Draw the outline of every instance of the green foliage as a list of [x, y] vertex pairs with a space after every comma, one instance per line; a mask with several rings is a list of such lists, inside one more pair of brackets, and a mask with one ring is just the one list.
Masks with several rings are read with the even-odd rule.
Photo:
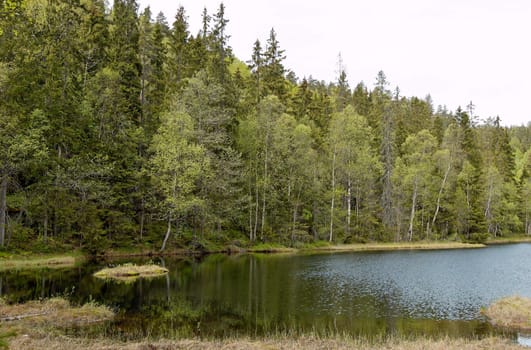
[[154, 20], [148, 8], [139, 14], [136, 0], [116, 0], [108, 10], [103, 0], [75, 2], [5, 1], [0, 4], [0, 240], [5, 250], [26, 249], [49, 252], [75, 246], [96, 255], [109, 248], [159, 247], [166, 231], [175, 246], [217, 251], [225, 246], [253, 244], [259, 240], [299, 247], [326, 238], [338, 241], [359, 241], [443, 238], [461, 234], [468, 240], [486, 232], [493, 236], [531, 232], [531, 125], [512, 128], [501, 127], [499, 118], [489, 119], [482, 125], [476, 125], [473, 117], [459, 108], [453, 113], [442, 107], [434, 112], [431, 98], [403, 97], [398, 89], [392, 93], [385, 73], [379, 72], [373, 89], [360, 83], [351, 91], [341, 61], [336, 83], [324, 83], [307, 77], [300, 81], [284, 67], [285, 54], [273, 28], [264, 44], [256, 40], [248, 67], [234, 56], [228, 44], [230, 24], [223, 4], [210, 16], [205, 8], [201, 31], [191, 35], [185, 8], [179, 8], [170, 27], [163, 15]]
[[8, 339], [11, 337], [17, 336], [15, 331], [10, 331], [8, 332], [4, 332], [0, 333], [0, 349], [9, 349]]

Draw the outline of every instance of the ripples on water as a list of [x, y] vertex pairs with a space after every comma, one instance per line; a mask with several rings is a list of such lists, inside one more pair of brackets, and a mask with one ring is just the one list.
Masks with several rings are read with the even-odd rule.
[[370, 336], [386, 334], [412, 334], [466, 336], [474, 337], [488, 334], [493, 331], [480, 314], [480, 309], [497, 299], [511, 295], [531, 296], [531, 244], [517, 244], [468, 250], [372, 252], [284, 256], [208, 256], [202, 261], [167, 259], [154, 261], [170, 268], [170, 274], [164, 278], [140, 281], [127, 285], [93, 279], [92, 273], [104, 264], [88, 265], [76, 269], [56, 271], [17, 271], [0, 273], [0, 294], [15, 302], [66, 293], [73, 300], [80, 303], [95, 300], [117, 308], [120, 312], [118, 320], [109, 332], [128, 338], [148, 335], [181, 336], [247, 334], [252, 335], [284, 330], [293, 331], [343, 332]]

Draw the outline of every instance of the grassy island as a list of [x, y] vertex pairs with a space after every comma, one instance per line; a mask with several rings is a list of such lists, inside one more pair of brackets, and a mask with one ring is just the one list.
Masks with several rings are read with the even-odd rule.
[[487, 316], [491, 323], [495, 326], [507, 329], [524, 331], [528, 332], [531, 331], [531, 298], [526, 298], [518, 296], [511, 296], [498, 300], [482, 311], [485, 316]]
[[164, 275], [168, 273], [168, 269], [157, 265], [152, 264], [148, 265], [143, 265], [126, 264], [118, 266], [109, 268], [105, 268], [95, 273], [94, 276], [99, 278], [106, 279], [113, 279], [121, 281], [132, 281], [138, 278], [148, 278], [160, 276]]

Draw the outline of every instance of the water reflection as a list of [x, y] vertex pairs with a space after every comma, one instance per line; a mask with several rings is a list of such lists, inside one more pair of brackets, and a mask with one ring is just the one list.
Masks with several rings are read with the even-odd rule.
[[[105, 332], [124, 339], [142, 338], [149, 335], [170, 337], [199, 336], [258, 335], [285, 331], [296, 332], [314, 331], [319, 333], [342, 332], [370, 337], [389, 334], [474, 337], [490, 334], [493, 330], [479, 313], [480, 308], [501, 297], [516, 294], [531, 296], [531, 286], [527, 277], [531, 275], [531, 244], [522, 244], [475, 250], [419, 252], [354, 253], [329, 255], [287, 256], [246, 255], [242, 256], [213, 255], [199, 260], [166, 258], [153, 261], [170, 269], [168, 276], [126, 284], [94, 279], [91, 274], [107, 263], [88, 264], [77, 269], [0, 272], [0, 288], [10, 301], [19, 301], [63, 294], [79, 304], [94, 299], [120, 310], [117, 319]], [[139, 259], [140, 264], [148, 259]]]

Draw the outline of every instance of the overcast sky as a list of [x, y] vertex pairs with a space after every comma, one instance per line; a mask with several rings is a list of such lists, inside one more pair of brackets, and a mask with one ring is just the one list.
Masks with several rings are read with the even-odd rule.
[[[471, 100], [476, 107], [475, 112], [481, 119], [499, 115], [504, 125], [522, 125], [531, 121], [531, 0], [355, 0], [351, 1], [329, 0], [270, 0], [264, 1], [224, 0], [228, 20], [228, 32], [231, 37], [229, 43], [237, 57], [246, 62], [250, 58], [254, 41], [258, 38], [265, 45], [270, 29], [274, 27], [281, 47], [287, 56], [284, 64], [300, 78], [311, 76], [317, 80], [334, 81], [337, 77], [338, 54], [341, 53], [351, 87], [362, 81], [372, 89], [378, 71], [384, 70], [393, 90], [398, 85], [402, 95], [424, 97], [430, 93], [435, 105], [446, 105], [452, 112], [459, 106], [465, 107]], [[185, 7], [192, 33], [196, 34], [200, 27], [202, 10], [205, 6], [210, 14], [216, 13], [220, 0], [140, 0], [140, 9], [149, 5], [154, 16], [162, 10], [171, 26], [179, 4]]]

